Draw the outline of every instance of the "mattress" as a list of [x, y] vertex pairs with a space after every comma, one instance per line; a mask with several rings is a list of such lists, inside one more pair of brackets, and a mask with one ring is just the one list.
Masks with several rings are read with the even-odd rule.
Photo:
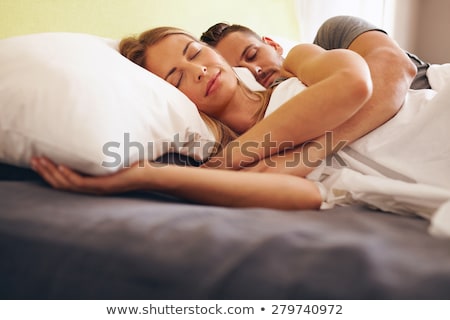
[[285, 211], [259, 208], [241, 209], [199, 205], [155, 193], [137, 192], [111, 196], [92, 196], [59, 191], [52, 189], [38, 178], [26, 175], [20, 179], [4, 178], [0, 183], [0, 299], [450, 299], [450, 241], [433, 237], [427, 233], [428, 221], [417, 217], [408, 217], [380, 212], [358, 205], [339, 207], [324, 211]]

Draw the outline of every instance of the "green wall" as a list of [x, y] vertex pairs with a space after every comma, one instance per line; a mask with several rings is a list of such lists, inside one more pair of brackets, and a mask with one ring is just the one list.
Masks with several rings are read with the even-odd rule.
[[151, 27], [166, 25], [181, 27], [197, 35], [214, 23], [223, 21], [242, 24], [253, 28], [262, 35], [270, 35], [283, 37], [294, 40], [299, 38], [298, 26], [294, 10], [294, 0], [225, 0], [221, 1], [195, 0], [186, 1], [182, 0], [83, 0], [76, 1], [67, 0], [0, 0], [0, 38], [23, 34], [52, 31], [61, 31], [90, 33], [106, 37], [117, 38], [140, 32]]

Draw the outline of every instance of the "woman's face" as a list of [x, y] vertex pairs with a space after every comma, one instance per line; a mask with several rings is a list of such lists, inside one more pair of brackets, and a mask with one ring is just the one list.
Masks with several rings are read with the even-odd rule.
[[190, 100], [194, 102], [199, 110], [213, 117], [221, 113], [233, 96], [238, 86], [236, 77], [232, 69], [220, 55], [213, 49], [185, 35], [178, 34], [168, 36], [156, 44], [147, 48], [146, 53], [146, 69], [167, 81], [183, 92]]

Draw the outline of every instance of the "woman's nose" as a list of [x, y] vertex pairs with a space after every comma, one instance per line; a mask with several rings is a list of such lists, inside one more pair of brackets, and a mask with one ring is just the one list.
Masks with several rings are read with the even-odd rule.
[[193, 73], [195, 81], [199, 81], [206, 75], [207, 71], [207, 67], [200, 65], [193, 65], [192, 68]]
[[204, 66], [202, 66], [201, 69], [201, 71], [199, 75], [198, 76], [198, 80], [201, 80], [202, 77], [206, 75], [207, 71], [207, 68]]

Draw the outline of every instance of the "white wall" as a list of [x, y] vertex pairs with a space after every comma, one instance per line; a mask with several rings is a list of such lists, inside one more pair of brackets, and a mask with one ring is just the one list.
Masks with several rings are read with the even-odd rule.
[[390, 15], [387, 19], [390, 19], [391, 29], [390, 35], [402, 48], [411, 52], [416, 53], [417, 49], [417, 26], [418, 16], [420, 8], [420, 4], [424, 0], [391, 0], [386, 3], [391, 6], [389, 11]]
[[309, 43], [313, 41], [318, 29], [324, 21], [331, 17], [339, 15], [348, 15], [357, 16], [364, 19], [377, 26], [391, 33], [391, 23], [385, 19], [386, 3], [389, 2], [391, 6], [398, 0], [310, 0], [295, 0], [296, 8], [300, 31], [300, 41]]
[[416, 25], [415, 53], [423, 59], [432, 63], [450, 63], [450, 0], [420, 0], [419, 10]]
[[402, 48], [416, 54], [423, 59], [432, 63], [445, 63], [450, 62], [450, 0], [322, 0], [295, 0], [300, 31], [300, 42], [311, 42], [321, 23], [331, 16], [343, 14], [355, 15], [361, 17], [386, 30], [393, 39], [397, 41]]

